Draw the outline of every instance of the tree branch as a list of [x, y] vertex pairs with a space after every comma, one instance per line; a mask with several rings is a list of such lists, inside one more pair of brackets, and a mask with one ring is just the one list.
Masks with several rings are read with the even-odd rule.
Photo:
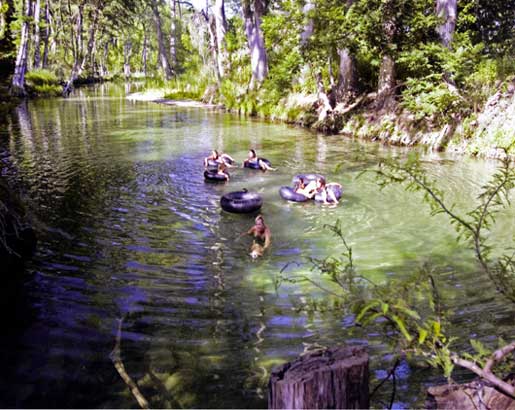
[[508, 355], [512, 352], [515, 351], [515, 342], [513, 342], [495, 351], [489, 359], [483, 369], [486, 372], [491, 372], [494, 365], [501, 361]]
[[493, 385], [493, 386], [509, 396], [515, 399], [515, 386], [500, 379], [491, 371], [494, 364], [498, 363], [500, 361], [510, 353], [515, 350], [515, 342], [512, 343], [502, 348], [495, 351], [487, 362], [484, 368], [482, 368], [472, 361], [461, 358], [455, 353], [451, 354], [451, 359], [453, 363], [461, 367], [466, 368]]
[[110, 355], [110, 357], [116, 369], [123, 380], [130, 389], [132, 394], [136, 399], [139, 405], [143, 409], [149, 409], [149, 403], [142, 394], [136, 384], [128, 374], [125, 369], [123, 362], [121, 359], [121, 330], [123, 319], [118, 319], [118, 326], [115, 345]]

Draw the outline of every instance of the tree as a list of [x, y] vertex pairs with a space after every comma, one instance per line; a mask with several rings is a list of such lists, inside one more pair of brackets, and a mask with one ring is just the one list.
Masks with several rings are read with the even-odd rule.
[[36, 68], [41, 68], [41, 64], [40, 41], [41, 40], [40, 33], [40, 14], [41, 4], [40, 0], [33, 0], [33, 7], [34, 31], [33, 42], [34, 54], [33, 67]]
[[130, 79], [129, 78], [131, 74], [130, 59], [132, 51], [132, 43], [131, 41], [128, 37], [124, 43], [124, 75], [126, 79]]
[[[357, 94], [358, 88], [358, 76], [355, 57], [351, 52], [349, 47], [341, 46], [337, 48], [337, 52], [339, 59], [338, 82], [337, 81], [335, 92], [336, 102], [342, 102], [351, 100]], [[355, 0], [347, 0], [346, 5], [347, 9], [351, 7]]]
[[26, 96], [25, 81], [25, 75], [27, 70], [28, 47], [30, 32], [30, 21], [32, 10], [30, 0], [25, 0], [23, 3], [23, 20], [21, 29], [20, 40], [18, 47], [15, 69], [11, 84], [10, 94], [14, 96]]
[[44, 42], [42, 62], [42, 67], [45, 68], [48, 66], [49, 44], [51, 33], [51, 21], [50, 4], [50, 0], [45, 0], [45, 10], [44, 21], [45, 25], [44, 36]]
[[95, 0], [91, 3], [91, 7], [89, 12], [90, 24], [88, 35], [88, 41], [86, 50], [84, 52], [83, 37], [82, 35], [84, 27], [84, 9], [86, 5], [85, 1], [81, 1], [78, 5], [76, 13], [74, 13], [73, 18], [75, 24], [74, 49], [74, 63], [69, 77], [63, 89], [63, 95], [67, 96], [71, 93], [74, 83], [84, 71], [86, 63], [90, 61], [90, 57], [95, 47], [96, 39], [96, 32], [98, 25], [98, 20], [104, 6], [103, 0]]
[[250, 54], [252, 75], [249, 87], [253, 89], [259, 86], [265, 79], [268, 73], [268, 62], [261, 25], [261, 20], [267, 9], [267, 0], [244, 0], [242, 6], [245, 29]]
[[439, 19], [441, 19], [441, 23], [436, 30], [440, 37], [442, 44], [446, 47], [450, 49], [456, 25], [457, 13], [457, 0], [436, 0], [436, 14]]
[[174, 70], [177, 71], [177, 47], [179, 39], [178, 37], [177, 22], [178, 24], [177, 13], [177, 4], [176, 0], [169, 0], [169, 4], [171, 13], [170, 24], [170, 50], [171, 64]]
[[12, 37], [11, 23], [15, 20], [14, 0], [2, 0], [0, 3], [0, 72], [6, 79], [12, 72], [15, 64], [16, 47]]
[[379, 72], [377, 91], [377, 95], [375, 103], [375, 108], [380, 109], [384, 108], [387, 109], [391, 108], [395, 100], [396, 76], [396, 66], [394, 56], [394, 38], [398, 29], [396, 18], [396, 0], [385, 0], [382, 4], [381, 10], [384, 17], [382, 24], [382, 33], [384, 40], [384, 48], [381, 57], [381, 62]]
[[226, 48], [225, 37], [227, 30], [227, 22], [225, 13], [225, 9], [224, 0], [215, 0], [215, 4], [213, 10], [216, 28], [217, 61], [219, 77], [223, 78], [225, 74], [225, 67], [227, 58], [226, 54], [227, 52]]
[[150, 2], [155, 24], [157, 36], [158, 46], [158, 59], [166, 79], [168, 80], [172, 78], [174, 73], [172, 68], [170, 64], [170, 60], [168, 54], [168, 50], [165, 44], [165, 38], [162, 27], [161, 15], [160, 14], [158, 0], [152, 0]]

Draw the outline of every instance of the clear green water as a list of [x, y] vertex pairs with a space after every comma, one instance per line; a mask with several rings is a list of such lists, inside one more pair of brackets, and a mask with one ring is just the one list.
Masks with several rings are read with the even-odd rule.
[[[514, 308], [499, 298], [483, 275], [478, 273], [469, 251], [455, 241], [455, 235], [444, 216], [431, 217], [419, 197], [394, 186], [381, 191], [369, 177], [356, 178], [361, 171], [374, 167], [383, 156], [408, 154], [405, 150], [314, 134], [302, 129], [239, 118], [230, 114], [126, 101], [122, 91], [105, 85], [64, 100], [30, 102], [15, 109], [0, 132], [0, 145], [11, 154], [4, 159], [4, 174], [21, 186], [36, 212], [42, 234], [36, 257], [27, 268], [30, 278], [25, 287], [30, 312], [15, 328], [9, 329], [1, 344], [2, 373], [0, 393], [2, 407], [136, 407], [136, 403], [116, 372], [108, 356], [114, 344], [117, 318], [124, 317], [122, 355], [127, 372], [138, 382], [153, 407], [255, 408], [266, 407], [267, 379], [273, 366], [296, 357], [308, 344], [368, 343], [370, 347], [372, 383], [384, 375], [389, 359], [388, 336], [372, 329], [367, 332], [353, 330], [344, 316], [307, 317], [292, 308], [302, 295], [316, 294], [310, 287], [283, 285], [276, 294], [272, 279], [288, 262], [288, 273], [308, 272], [307, 256], [321, 257], [341, 252], [341, 246], [323, 226], [340, 219], [360, 272], [378, 281], [405, 274], [427, 262], [436, 268], [441, 286], [452, 308], [456, 335], [469, 338], [515, 337]], [[495, 167], [495, 162], [447, 158], [430, 153], [424, 157], [430, 173], [439, 179], [449, 198], [462, 207], [470, 203]], [[221, 194], [246, 187], [262, 194], [264, 201], [262, 212], [273, 233], [273, 246], [257, 261], [249, 257], [250, 238], [235, 239], [252, 225], [253, 216], [227, 214], [219, 208]], [[277, 193], [280, 186], [289, 184], [293, 175], [302, 172], [318, 172], [344, 185], [344, 198], [337, 208], [284, 202]], [[202, 158], [213, 148], [221, 149], [241, 161], [251, 146], [279, 169], [268, 174], [237, 168], [228, 184], [216, 185], [203, 182]], [[398, 373], [397, 408], [422, 405], [425, 385], [441, 380], [433, 372], [403, 364]], [[513, 208], [502, 217], [490, 241], [509, 245], [515, 225]], [[389, 398], [388, 390], [372, 400], [376, 407]]]

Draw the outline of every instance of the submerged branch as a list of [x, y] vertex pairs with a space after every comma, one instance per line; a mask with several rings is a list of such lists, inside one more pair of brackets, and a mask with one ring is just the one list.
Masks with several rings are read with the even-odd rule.
[[142, 394], [136, 384], [128, 374], [125, 369], [123, 362], [121, 358], [121, 330], [123, 319], [118, 319], [118, 326], [115, 345], [110, 355], [110, 357], [116, 369], [126, 385], [130, 388], [131, 392], [136, 399], [139, 405], [143, 409], [149, 409], [149, 403]]

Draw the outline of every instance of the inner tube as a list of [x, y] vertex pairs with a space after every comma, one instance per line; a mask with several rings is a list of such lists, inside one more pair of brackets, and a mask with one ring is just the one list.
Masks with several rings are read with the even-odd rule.
[[205, 171], [204, 172], [204, 177], [206, 181], [215, 182], [224, 182], [228, 180], [228, 176], [223, 175], [219, 174], [216, 170], [207, 170]]
[[[331, 190], [334, 194], [338, 201], [341, 197], [343, 192], [342, 188], [339, 184], [332, 183], [328, 184], [327, 184], [325, 189], [327, 190]], [[317, 193], [314, 198], [315, 201], [319, 202], [323, 202], [323, 197], [321, 193]], [[328, 202], [332, 202], [331, 201], [329, 197], [327, 198]]]
[[283, 186], [279, 189], [279, 193], [282, 198], [289, 201], [298, 202], [304, 202], [308, 200], [309, 198], [302, 194], [295, 192], [294, 189], [288, 186]]
[[244, 162], [244, 167], [255, 169], [260, 169], [259, 162], [259, 161], [263, 161], [266, 164], [271, 167], [271, 162], [265, 158], [262, 158], [260, 156], [257, 160], [249, 161]]
[[217, 171], [219, 164], [219, 162], [215, 160], [211, 159], [210, 158], [207, 162], [207, 169], [209, 170], [213, 170]]
[[226, 164], [230, 165], [234, 165], [235, 161], [230, 158], [226, 155], [223, 155], [220, 157], [222, 161]]
[[236, 191], [228, 193], [222, 196], [220, 201], [222, 209], [228, 212], [235, 213], [251, 213], [256, 211], [260, 209], [262, 205], [263, 201], [261, 196], [257, 193], [253, 192], [249, 192], [246, 190], [241, 191]]
[[325, 182], [325, 176], [324, 176], [320, 174], [311, 173], [309, 174], [299, 174], [294, 176], [292, 180], [292, 185], [294, 186], [300, 182], [301, 177], [305, 183], [308, 183], [312, 181], [316, 181], [319, 177], [320, 178]]

